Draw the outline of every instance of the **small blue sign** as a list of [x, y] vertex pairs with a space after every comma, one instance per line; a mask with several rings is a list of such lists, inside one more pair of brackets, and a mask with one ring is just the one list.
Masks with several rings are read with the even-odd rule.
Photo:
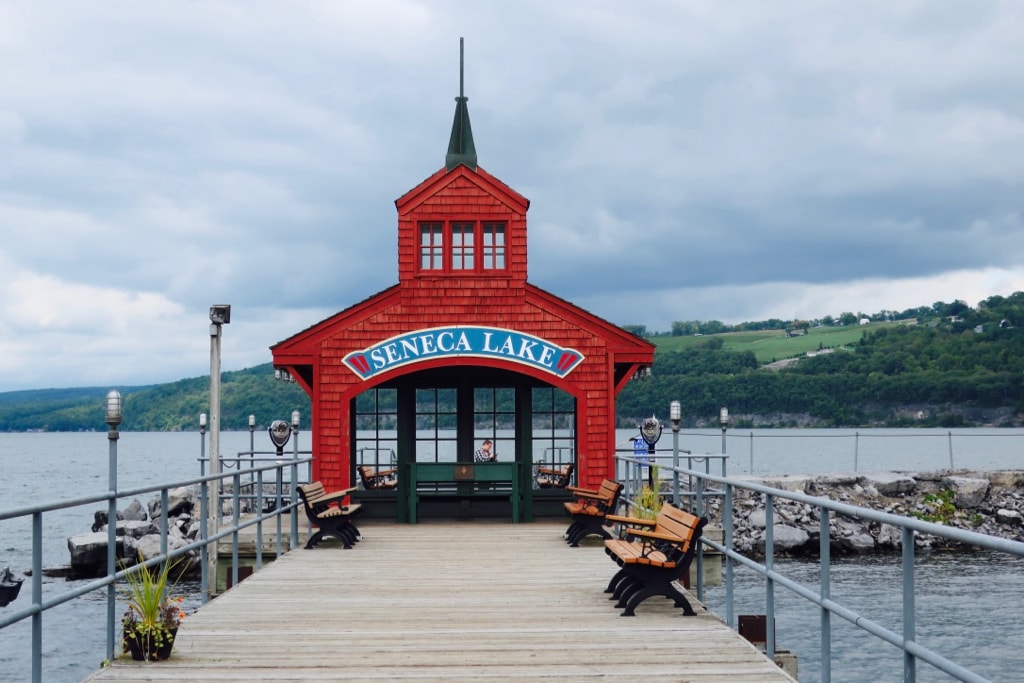
[[633, 454], [639, 459], [645, 461], [650, 462], [649, 446], [646, 441], [642, 438], [637, 437], [632, 439], [633, 443]]

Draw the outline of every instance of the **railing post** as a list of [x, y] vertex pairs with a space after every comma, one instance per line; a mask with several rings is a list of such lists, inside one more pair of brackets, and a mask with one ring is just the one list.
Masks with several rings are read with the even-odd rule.
[[[40, 606], [42, 602], [42, 512], [34, 512], [32, 516], [32, 534], [33, 538], [32, 551], [32, 600], [34, 606]], [[31, 628], [32, 632], [32, 677], [33, 683], [42, 683], [42, 610], [32, 615]]]
[[235, 471], [232, 480], [233, 484], [232, 501], [232, 509], [233, 513], [232, 518], [233, 531], [232, 536], [232, 566], [231, 570], [232, 574], [232, 586], [238, 585], [239, 575], [239, 530], [238, 530], [240, 515], [240, 505], [241, 499], [240, 494], [241, 480], [240, 467], [237, 461]]
[[200, 485], [200, 501], [201, 515], [204, 522], [200, 528], [200, 536], [203, 542], [200, 551], [202, 599], [201, 597], [201, 604], [207, 604], [211, 596], [209, 576], [209, 545], [208, 541], [209, 537], [209, 525], [204, 521], [209, 519], [209, 487], [208, 482], [204, 479]]
[[752, 430], [749, 435], [749, 454], [750, 462], [749, 473], [753, 476], [754, 470], [754, 436]]
[[[705, 600], [704, 595], [703, 547], [703, 543], [698, 543], [696, 549], [697, 571], [697, 598], [702, 604]], [[704, 513], [703, 506], [703, 495], [704, 478], [698, 476], [696, 485], [695, 508], [697, 517], [702, 517]]]
[[854, 473], [858, 472], [859, 450], [859, 432], [855, 432], [855, 443], [854, 466]]
[[914, 559], [915, 550], [914, 546], [915, 530], [903, 526], [902, 541], [903, 604], [904, 678], [904, 683], [914, 683], [916, 679], [916, 658], [906, 648], [908, 643], [915, 641], [916, 637], [915, 610]]
[[257, 471], [257, 483], [256, 506], [257, 519], [256, 532], [256, 571], [262, 569], [263, 524], [264, 507], [263, 498], [263, 470]]
[[163, 518], [160, 527], [160, 552], [166, 559], [168, 555], [168, 533], [169, 517], [168, 512], [169, 500], [168, 489], [165, 487], [161, 489], [161, 509]]
[[[828, 508], [819, 507], [820, 519], [819, 533], [820, 537], [819, 547], [820, 559], [820, 593], [823, 601], [830, 599], [830, 517]], [[831, 612], [825, 607], [821, 607], [820, 614], [821, 646], [821, 683], [830, 683], [831, 679]]]
[[297, 502], [298, 467], [297, 463], [298, 455], [299, 411], [293, 411], [291, 424], [293, 435], [293, 458], [290, 471], [290, 503], [291, 507], [290, 512], [291, 528], [289, 549], [295, 549], [297, 546], [298, 534], [298, 519], [296, 506]]
[[[731, 554], [725, 553], [726, 611], [726, 620], [730, 627], [737, 629], [738, 627], [734, 612], [734, 568]], [[733, 518], [733, 484], [726, 484], [723, 511], [723, 520], [724, 534], [723, 539], [725, 548], [730, 551], [734, 549], [733, 544], [734, 527]]]
[[774, 570], [773, 504], [774, 496], [765, 493], [765, 554], [766, 584], [766, 653], [769, 659], [775, 661], [775, 620], [774, 597], [774, 579], [767, 575]]
[[276, 517], [276, 555], [279, 559], [283, 553], [282, 548], [282, 508], [283, 502], [282, 498], [283, 476], [282, 464], [279, 461], [275, 470], [276, 476]]

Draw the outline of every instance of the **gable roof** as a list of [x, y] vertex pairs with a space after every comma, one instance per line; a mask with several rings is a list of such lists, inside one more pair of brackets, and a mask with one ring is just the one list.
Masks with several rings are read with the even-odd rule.
[[529, 209], [530, 201], [481, 167], [472, 170], [461, 164], [450, 171], [443, 167], [394, 201], [400, 216], [412, 212], [425, 201], [460, 180], [466, 180], [504, 204], [512, 211], [524, 213]]

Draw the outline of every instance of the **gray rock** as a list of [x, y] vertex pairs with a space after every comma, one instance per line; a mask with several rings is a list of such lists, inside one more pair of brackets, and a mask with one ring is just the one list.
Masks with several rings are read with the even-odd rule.
[[809, 535], [805, 530], [787, 525], [773, 525], [773, 543], [775, 548], [784, 551], [791, 550], [805, 545], [810, 539]]
[[141, 503], [136, 498], [124, 509], [120, 517], [127, 521], [146, 521], [148, 517]]
[[750, 512], [747, 521], [749, 525], [756, 528], [763, 529], [766, 527], [766, 514], [764, 509], [758, 509]]
[[912, 477], [903, 474], [892, 472], [865, 475], [865, 480], [867, 485], [873, 487], [879, 495], [890, 497], [894, 497], [914, 492], [917, 487], [917, 481]]
[[146, 535], [154, 532], [154, 527], [149, 521], [124, 521], [117, 524], [117, 534], [129, 536], [134, 539], [139, 539]]
[[[92, 532], [98, 532], [102, 530], [106, 527], [108, 519], [108, 512], [105, 510], [98, 510], [94, 512], [94, 521], [91, 528]], [[116, 520], [120, 520], [124, 518], [121, 513], [117, 511]]]
[[902, 530], [898, 527], [887, 524], [879, 524], [877, 532], [873, 533], [877, 547], [897, 549], [902, 547]]
[[971, 478], [951, 476], [943, 479], [943, 484], [951, 489], [954, 493], [954, 505], [960, 509], [970, 509], [978, 507], [988, 496], [990, 485], [988, 479]]
[[[136, 547], [137, 552], [143, 560], [149, 560], [160, 555], [162, 550], [160, 546], [161, 540], [159, 534], [151, 534], [145, 536], [138, 540]], [[168, 552], [173, 551], [181, 548], [187, 545], [187, 541], [179, 536], [168, 535]]]
[[[183, 487], [168, 490], [168, 516], [171, 517], [181, 514], [190, 514], [197, 503], [191, 490]], [[149, 514], [151, 519], [155, 520], [162, 516], [160, 496], [156, 496], [149, 502]]]
[[995, 516], [996, 520], [1001, 524], [1009, 526], [1021, 526], [1024, 522], [1024, 514], [1014, 510], [1000, 509], [996, 511]]
[[786, 475], [779, 477], [763, 478], [763, 485], [770, 487], [792, 492], [804, 493], [813, 488], [815, 479], [809, 476], [795, 476]]
[[816, 477], [815, 482], [816, 488], [821, 487], [828, 489], [837, 487], [848, 488], [852, 487], [862, 481], [863, 477], [857, 474], [831, 474], [831, 475]]
[[1017, 470], [1005, 470], [986, 473], [988, 478], [993, 487], [1006, 488], [1017, 488], [1024, 487], [1024, 472]]
[[866, 532], [862, 531], [839, 539], [840, 546], [847, 550], [858, 553], [870, 552], [875, 550], [875, 538]]
[[[108, 539], [107, 534], [102, 532], [93, 532], [69, 537], [67, 542], [70, 555], [70, 561], [72, 573], [77, 576], [88, 577], [102, 576], [106, 574]], [[128, 536], [117, 536], [115, 554], [119, 560], [123, 560], [127, 554], [133, 554], [135, 540]]]

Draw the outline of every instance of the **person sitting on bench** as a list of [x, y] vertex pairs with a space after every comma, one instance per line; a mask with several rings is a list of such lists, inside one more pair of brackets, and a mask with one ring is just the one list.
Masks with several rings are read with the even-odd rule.
[[497, 454], [491, 452], [492, 442], [490, 439], [486, 439], [481, 443], [481, 448], [475, 451], [474, 456], [474, 462], [493, 462], [497, 460]]

